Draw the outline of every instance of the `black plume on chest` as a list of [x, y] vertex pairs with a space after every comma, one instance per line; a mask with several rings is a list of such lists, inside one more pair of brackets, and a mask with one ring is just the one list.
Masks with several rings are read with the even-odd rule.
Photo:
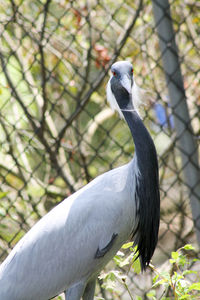
[[138, 213], [138, 226], [134, 238], [138, 248], [138, 254], [141, 261], [142, 269], [145, 269], [147, 265], [148, 265], [153, 254], [157, 243], [160, 218], [160, 205], [159, 182], [158, 165], [156, 149], [152, 139], [149, 133], [138, 115], [136, 111], [124, 111], [124, 116], [128, 124], [132, 134], [135, 146], [135, 154], [134, 158], [135, 162], [135, 168], [134, 172], [136, 184], [135, 193], [135, 201]]

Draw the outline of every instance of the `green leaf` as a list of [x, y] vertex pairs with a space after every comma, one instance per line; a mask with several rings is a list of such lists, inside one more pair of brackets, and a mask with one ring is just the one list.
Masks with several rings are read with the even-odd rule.
[[97, 277], [101, 280], [106, 280], [108, 276], [108, 273], [105, 273], [103, 272]]
[[188, 250], [195, 250], [195, 248], [190, 244], [186, 244], [186, 245], [181, 248], [181, 249]]
[[116, 265], [119, 266], [120, 266], [121, 262], [122, 264], [123, 258], [117, 255], [115, 255], [113, 259]]
[[190, 274], [197, 274], [197, 271], [188, 270], [184, 270], [186, 271], [183, 271], [182, 275], [183, 273], [183, 276]]
[[116, 278], [114, 272], [115, 271], [111, 271], [107, 273], [103, 272], [99, 275], [99, 279], [101, 279], [105, 281], [109, 280], [114, 281]]
[[153, 279], [153, 283], [154, 285], [159, 277], [159, 274], [157, 274]]
[[[153, 283], [152, 287], [157, 287], [157, 286], [165, 284], [169, 282], [167, 279], [164, 278], [158, 281], [154, 284]], [[169, 284], [168, 283], [168, 285], [169, 285]]]
[[5, 197], [6, 197], [9, 192], [1, 192], [0, 190], [0, 199], [4, 198]]
[[189, 291], [193, 290], [197, 290], [200, 291], [200, 282], [196, 283], [193, 283], [191, 286], [190, 284]]
[[108, 280], [105, 282], [104, 282], [102, 286], [107, 290], [110, 292], [112, 292], [116, 289], [116, 285], [114, 281]]
[[133, 253], [131, 253], [127, 258], [123, 259], [123, 260], [120, 265], [120, 267], [124, 267], [125, 265], [129, 265], [133, 259]]
[[179, 260], [178, 264], [182, 266], [185, 266], [186, 263], [188, 263], [188, 261], [185, 255], [181, 255], [179, 256]]
[[155, 295], [156, 295], [156, 291], [155, 290], [151, 290], [147, 293], [147, 297], [149, 297], [149, 298], [154, 300], [155, 299], [156, 300]]
[[115, 281], [116, 279], [116, 275], [114, 271], [113, 271], [109, 273], [108, 277], [111, 281]]
[[200, 259], [196, 259], [196, 258], [191, 261], [195, 262], [199, 262], [200, 260]]
[[133, 258], [133, 254], [132, 252], [129, 256], [125, 257], [121, 257], [117, 255], [115, 255], [114, 260], [114, 261], [116, 264], [118, 266], [122, 268], [123, 267], [126, 265], [129, 265], [131, 262]]
[[169, 259], [170, 264], [172, 264], [176, 263], [176, 260], [174, 259]]
[[177, 252], [173, 252], [172, 251], [171, 256], [174, 260], [177, 260], [179, 257], [179, 253]]
[[141, 272], [141, 266], [139, 258], [137, 259], [133, 262], [132, 267], [135, 273], [138, 274]]
[[183, 279], [184, 278], [183, 275], [181, 275], [176, 272], [175, 271], [173, 277], [172, 275], [173, 280], [178, 281], [179, 279]]
[[131, 242], [123, 244], [122, 249], [127, 249], [133, 246], [133, 242]]

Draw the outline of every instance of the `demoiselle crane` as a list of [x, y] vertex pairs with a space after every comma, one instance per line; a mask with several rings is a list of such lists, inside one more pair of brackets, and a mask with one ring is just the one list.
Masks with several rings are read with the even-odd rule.
[[128, 164], [112, 170], [101, 175], [66, 199], [47, 214], [20, 240], [0, 267], [0, 300], [47, 300], [65, 291], [65, 300], [89, 300], [94, 299], [95, 284], [98, 274], [126, 241], [132, 238], [137, 246], [138, 252], [143, 270], [147, 267], [154, 252], [157, 242], [159, 225], [160, 205], [157, 156], [154, 143], [137, 112], [133, 97], [134, 87], [134, 82], [132, 65], [126, 61], [113, 63], [111, 69], [112, 75], [107, 86], [107, 96], [112, 105], [125, 119], [130, 129], [135, 145], [135, 154], [133, 158]]

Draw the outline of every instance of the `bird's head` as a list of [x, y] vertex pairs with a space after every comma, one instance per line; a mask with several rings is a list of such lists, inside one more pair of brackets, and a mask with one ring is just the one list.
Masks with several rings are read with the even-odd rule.
[[131, 63], [127, 61], [121, 61], [114, 63], [111, 67], [111, 73], [112, 73], [109, 81], [107, 85], [107, 97], [108, 101], [110, 104], [111, 108], [117, 111], [121, 115], [119, 116], [123, 116], [123, 111], [131, 111], [136, 110], [137, 112], [138, 105], [140, 101], [138, 95], [138, 88], [134, 80], [133, 71], [133, 67]]

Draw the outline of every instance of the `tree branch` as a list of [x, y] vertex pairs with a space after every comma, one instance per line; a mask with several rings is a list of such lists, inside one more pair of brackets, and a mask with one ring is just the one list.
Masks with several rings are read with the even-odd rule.
[[46, 85], [47, 81], [46, 79], [45, 60], [44, 52], [43, 47], [44, 47], [43, 42], [45, 29], [47, 18], [48, 10], [51, 0], [47, 0], [44, 6], [44, 16], [42, 28], [40, 38], [39, 46], [39, 50], [41, 58], [41, 69], [42, 85], [42, 89], [43, 105], [42, 109], [41, 128], [41, 134], [43, 134], [45, 123], [45, 115], [47, 107], [47, 100]]

